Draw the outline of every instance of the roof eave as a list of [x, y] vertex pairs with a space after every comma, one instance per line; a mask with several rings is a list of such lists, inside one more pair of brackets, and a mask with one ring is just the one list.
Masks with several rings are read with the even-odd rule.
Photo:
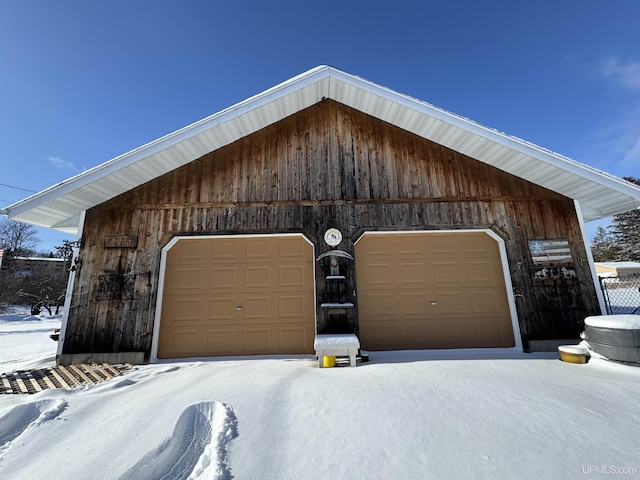
[[[82, 212], [134, 187], [159, 176], [327, 98], [334, 100], [493, 166], [581, 202], [585, 222], [640, 207], [640, 188], [625, 181], [525, 141], [483, 126], [463, 117], [328, 66], [319, 66], [208, 117], [126, 153], [10, 206], [4, 210], [9, 217], [45, 227], [67, 231]], [[581, 181], [577, 186], [566, 180], [567, 175]], [[602, 198], [613, 192], [616, 196], [612, 203]], [[56, 215], [52, 214], [51, 204], [55, 205]]]

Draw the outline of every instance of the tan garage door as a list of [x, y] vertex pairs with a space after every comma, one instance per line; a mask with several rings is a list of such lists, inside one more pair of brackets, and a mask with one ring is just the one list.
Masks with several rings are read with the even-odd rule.
[[399, 233], [367, 233], [357, 241], [355, 249], [360, 334], [362, 349], [377, 350], [487, 347], [510, 347], [515, 345], [498, 243], [485, 232]]
[[181, 238], [167, 252], [158, 348], [158, 358], [235, 355], [312, 353], [315, 330], [313, 246], [300, 235], [272, 236]]

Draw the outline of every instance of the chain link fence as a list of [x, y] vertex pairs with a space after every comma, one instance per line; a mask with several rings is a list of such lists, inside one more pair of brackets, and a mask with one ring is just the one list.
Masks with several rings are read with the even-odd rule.
[[612, 276], [608, 277], [600, 277], [599, 281], [603, 292], [608, 314], [635, 314], [640, 315], [640, 276]]

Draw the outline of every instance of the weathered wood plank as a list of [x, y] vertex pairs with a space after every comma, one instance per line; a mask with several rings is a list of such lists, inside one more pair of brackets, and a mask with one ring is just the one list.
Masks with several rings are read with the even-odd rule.
[[81, 364], [82, 370], [86, 377], [91, 377], [90, 381], [92, 382], [90, 383], [102, 382], [104, 379], [98, 375], [93, 371], [93, 366], [86, 364]]
[[102, 366], [105, 371], [109, 373], [113, 376], [117, 376], [121, 373], [111, 365], [106, 363], [103, 363]]
[[57, 369], [60, 373], [60, 377], [64, 376], [65, 382], [68, 386], [78, 386], [82, 383], [78, 381], [72, 373], [63, 366], [58, 366]]
[[75, 383], [73, 381], [67, 382], [66, 379], [61, 376], [55, 369], [51, 369], [51, 374], [61, 385], [64, 389], [70, 390], [73, 387], [71, 386]]
[[13, 389], [11, 386], [10, 382], [4, 377], [1, 378], [3, 390], [6, 393], [13, 393]]
[[20, 393], [29, 393], [29, 391], [27, 387], [22, 379], [18, 377], [16, 377], [15, 380], [17, 386]]
[[53, 382], [49, 379], [49, 375], [51, 374], [51, 369], [48, 369], [44, 372], [43, 373], [42, 380], [45, 384], [48, 389], [53, 389], [57, 388]]
[[95, 382], [81, 370], [78, 366], [74, 365], [70, 365], [69, 364], [68, 369], [79, 376], [82, 380], [88, 383], [94, 384]]
[[28, 381], [35, 392], [39, 392], [43, 391], [42, 387], [40, 387], [40, 386], [35, 378], [30, 377], [26, 380]]

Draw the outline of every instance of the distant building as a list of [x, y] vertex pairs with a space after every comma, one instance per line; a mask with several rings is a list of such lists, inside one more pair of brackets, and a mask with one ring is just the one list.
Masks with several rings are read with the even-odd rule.
[[640, 262], [633, 262], [629, 261], [627, 262], [596, 262], [594, 263], [597, 275], [600, 277], [621, 276], [640, 276]]
[[55, 276], [64, 274], [65, 266], [65, 259], [61, 258], [35, 257], [14, 257], [5, 259], [5, 262], [2, 268], [7, 270], [10, 268], [14, 275], [20, 275], [25, 276], [40, 273], [48, 273]]

